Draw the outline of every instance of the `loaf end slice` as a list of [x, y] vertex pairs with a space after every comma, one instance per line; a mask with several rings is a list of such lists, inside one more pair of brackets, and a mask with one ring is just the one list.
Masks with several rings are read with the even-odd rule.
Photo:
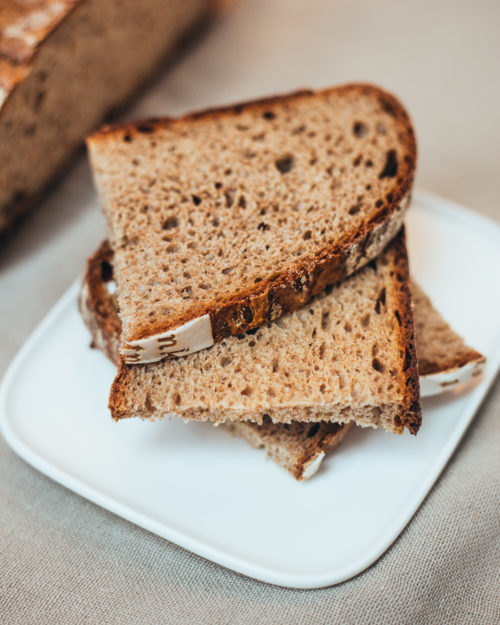
[[416, 142], [407, 112], [395, 97], [371, 85], [349, 85], [316, 92], [309, 91], [193, 114], [177, 119], [164, 119], [110, 126], [89, 138], [88, 145], [94, 177], [108, 225], [110, 243], [115, 252], [115, 266], [122, 328], [122, 357], [128, 364], [151, 362], [170, 354], [185, 355], [228, 337], [257, 328], [303, 305], [328, 285], [340, 281], [377, 256], [399, 230], [409, 201], [416, 163]]

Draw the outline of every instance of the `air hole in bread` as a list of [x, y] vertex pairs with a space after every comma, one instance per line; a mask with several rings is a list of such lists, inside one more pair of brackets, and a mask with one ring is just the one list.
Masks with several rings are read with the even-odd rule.
[[278, 170], [281, 174], [285, 174], [291, 171], [295, 163], [294, 155], [290, 154], [286, 154], [275, 161], [275, 165]]
[[293, 129], [291, 134], [293, 135], [297, 135], [303, 133], [306, 129], [306, 128], [305, 124], [302, 124], [297, 127]]
[[250, 387], [246, 387], [241, 391], [241, 395], [245, 396], [249, 396], [252, 394], [252, 390]]
[[372, 347], [372, 356], [374, 356], [375, 357], [378, 353], [379, 349], [378, 344], [374, 343]]
[[227, 275], [234, 270], [234, 266], [231, 267], [226, 267], [222, 269], [222, 274]]
[[355, 215], [360, 212], [363, 203], [359, 202], [350, 207], [349, 211], [348, 211], [350, 215]]
[[202, 200], [199, 196], [195, 195], [192, 195], [192, 199], [193, 203], [197, 206], [201, 204]]
[[112, 265], [108, 262], [106, 261], [102, 261], [101, 264], [101, 279], [105, 282], [106, 282], [110, 281], [113, 277], [113, 269]]
[[353, 133], [357, 138], [361, 138], [365, 136], [368, 132], [368, 128], [367, 125], [360, 121], [356, 121], [353, 126]]
[[226, 356], [222, 358], [221, 357], [220, 364], [223, 367], [229, 366], [227, 365], [231, 364], [232, 360], [230, 357]]
[[166, 230], [178, 227], [179, 223], [178, 218], [175, 216], [171, 216], [167, 218], [163, 224], [162, 229]]
[[372, 363], [372, 365], [373, 369], [379, 372], [383, 372], [385, 369], [385, 367], [381, 361], [377, 358], [373, 358]]
[[235, 192], [235, 191], [231, 189], [226, 191], [225, 190], [224, 197], [225, 195], [226, 206], [229, 208], [233, 205]]
[[322, 330], [326, 331], [330, 328], [331, 322], [329, 311], [325, 311], [322, 313], [321, 322], [321, 326]]
[[222, 187], [223, 186], [221, 182], [219, 181], [215, 182], [215, 185], [214, 185], [217, 190], [220, 190]]
[[132, 140], [132, 138], [130, 134], [125, 134], [123, 138], [124, 141], [127, 142], [131, 142]]
[[319, 389], [321, 393], [325, 393], [326, 389], [326, 385], [323, 383], [322, 383], [319, 388]]
[[370, 314], [366, 314], [361, 320], [362, 326], [366, 328], [368, 328], [370, 323]]
[[360, 164], [362, 159], [362, 155], [358, 155], [353, 161], [353, 165], [354, 167], [358, 167]]
[[192, 278], [192, 276], [190, 272], [186, 271], [184, 272], [183, 273], [183, 277], [188, 280]]
[[278, 371], [279, 367], [279, 361], [278, 357], [275, 357], [272, 361], [272, 372], [275, 373]]
[[263, 118], [267, 120], [274, 120], [276, 116], [272, 111], [265, 111], [262, 115]]
[[401, 326], [401, 318], [400, 314], [398, 310], [394, 310], [396, 311], [394, 313], [397, 320], [399, 326]]
[[167, 253], [177, 253], [179, 250], [179, 246], [175, 244], [169, 244], [166, 249]]
[[385, 287], [380, 291], [375, 304], [375, 312], [378, 314], [382, 313], [381, 312], [382, 306], [385, 306], [386, 300], [386, 292]]
[[266, 223], [264, 222], [260, 222], [257, 227], [258, 230], [265, 231], [270, 230], [270, 226]]
[[350, 322], [346, 322], [344, 325], [344, 330], [348, 333], [352, 332], [352, 326]]
[[[370, 168], [373, 166], [373, 161], [371, 159], [367, 159], [365, 162], [365, 167]], [[368, 186], [371, 190], [371, 185], [367, 185], [367, 188]]]
[[308, 230], [304, 233], [303, 238], [304, 240], [308, 240], [311, 239], [312, 235], [312, 231], [310, 230]]
[[397, 155], [395, 150], [392, 149], [387, 152], [386, 157], [386, 161], [383, 169], [379, 175], [379, 179], [387, 178], [391, 178], [397, 175], [398, 168]]
[[246, 200], [245, 196], [241, 195], [238, 201], [238, 206], [243, 209], [246, 208], [247, 204], [246, 205]]
[[326, 349], [326, 343], [324, 342], [320, 345], [319, 352], [319, 358], [322, 359], [323, 359]]
[[180, 293], [182, 298], [185, 299], [190, 299], [193, 293], [193, 290], [191, 286], [187, 286], [183, 288]]
[[318, 433], [320, 425], [319, 423], [316, 423], [312, 425], [309, 430], [306, 437], [308, 438], [312, 438], [313, 437]]

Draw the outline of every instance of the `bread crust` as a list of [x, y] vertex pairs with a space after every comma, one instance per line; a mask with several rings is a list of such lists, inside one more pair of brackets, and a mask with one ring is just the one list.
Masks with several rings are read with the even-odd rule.
[[[28, 75], [34, 58], [41, 46], [59, 26], [84, 0], [45, 0], [33, 4], [29, 4], [15, 0], [7, 0], [3, 5], [0, 11], [0, 116], [7, 101], [17, 85]], [[11, 32], [17, 24], [25, 25], [12, 33]], [[32, 17], [37, 18], [34, 22], [37, 26], [29, 26]]]
[[412, 434], [416, 434], [421, 424], [422, 417], [421, 412], [419, 378], [415, 342], [412, 300], [410, 289], [409, 265], [405, 241], [404, 228], [401, 233], [393, 242], [396, 256], [395, 263], [396, 279], [393, 283], [396, 291], [396, 299], [399, 303], [395, 316], [400, 329], [399, 336], [399, 352], [403, 363], [402, 367], [403, 375], [401, 381], [401, 393], [404, 401], [400, 419], [400, 431], [407, 427]]
[[343, 238], [314, 256], [302, 260], [294, 268], [264, 279], [255, 285], [227, 296], [221, 301], [213, 299], [202, 306], [195, 306], [172, 322], [159, 318], [145, 322], [137, 320], [132, 335], [127, 337], [128, 342], [140, 341], [175, 329], [192, 320], [208, 314], [211, 322], [213, 338], [216, 342], [230, 335], [237, 335], [256, 328], [302, 306], [311, 298], [327, 286], [343, 279], [377, 256], [401, 228], [405, 211], [408, 206], [415, 173], [417, 150], [415, 135], [408, 115], [401, 103], [391, 94], [375, 86], [361, 83], [354, 83], [319, 91], [303, 90], [291, 94], [276, 96], [188, 114], [178, 119], [170, 118], [153, 119], [105, 126], [87, 140], [91, 159], [93, 147], [105, 141], [143, 133], [154, 134], [158, 129], [173, 128], [184, 129], [201, 120], [240, 115], [244, 111], [264, 111], [273, 105], [296, 101], [301, 99], [336, 94], [355, 97], [368, 95], [377, 98], [382, 111], [390, 115], [400, 127], [404, 153], [395, 186], [357, 229], [347, 233]]

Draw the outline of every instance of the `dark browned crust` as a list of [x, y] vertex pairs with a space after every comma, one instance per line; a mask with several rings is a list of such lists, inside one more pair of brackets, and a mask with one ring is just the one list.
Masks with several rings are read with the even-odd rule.
[[83, 318], [91, 334], [92, 340], [92, 347], [99, 347], [115, 365], [118, 361], [118, 351], [121, 332], [121, 322], [118, 314], [115, 300], [110, 294], [106, 284], [113, 279], [113, 252], [105, 240], [98, 249], [88, 260], [83, 280], [83, 287], [80, 293], [78, 305]]
[[[308, 446], [305, 452], [299, 458], [291, 471], [292, 475], [300, 482], [303, 478], [304, 471], [308, 463], [313, 460], [319, 450], [327, 454], [341, 443], [344, 438], [354, 425], [352, 422], [347, 424], [331, 422], [320, 422], [318, 431], [313, 441], [313, 445]], [[317, 424], [306, 423], [310, 430]]]
[[[21, 52], [17, 43], [2, 37], [2, 31], [6, 24], [0, 19], [0, 86], [8, 92], [4, 101], [0, 106], [0, 120], [7, 103], [14, 90], [23, 79], [28, 76], [30, 68], [41, 45], [47, 41], [84, 0], [74, 0], [74, 4], [68, 6], [68, 10], [47, 28], [40, 32], [36, 46], [27, 50], [25, 46]], [[141, 91], [158, 77], [158, 73], [166, 69], [183, 55], [193, 41], [208, 29], [215, 15], [225, 9], [220, 7], [220, 0], [207, 0], [207, 12], [185, 32], [180, 35], [177, 42], [159, 61], [156, 68], [150, 75], [145, 77], [131, 95], [119, 107], [114, 107], [102, 116], [104, 121], [118, 114], [130, 105], [138, 96]], [[84, 136], [79, 147], [70, 154], [65, 164], [50, 177], [42, 188], [30, 195], [24, 195], [20, 198], [15, 197], [6, 205], [0, 207], [0, 211], [7, 215], [7, 223], [0, 229], [0, 247], [12, 235], [32, 208], [50, 194], [59, 181], [72, 167], [74, 163], [81, 154], [84, 146]], [[25, 15], [32, 13], [30, 8]], [[14, 0], [13, 4], [18, 5]]]
[[398, 343], [401, 362], [402, 381], [401, 392], [403, 399], [400, 416], [395, 425], [400, 427], [400, 434], [406, 426], [412, 434], [416, 434], [421, 424], [422, 418], [421, 411], [419, 377], [416, 352], [412, 300], [410, 286], [409, 265], [405, 240], [405, 232], [403, 228], [392, 244], [395, 252], [394, 261], [394, 269], [396, 278], [394, 282], [396, 307], [393, 312], [399, 329], [399, 339]]
[[160, 129], [185, 126], [208, 117], [236, 116], [247, 110], [264, 110], [274, 105], [332, 93], [342, 93], [376, 96], [382, 112], [394, 118], [401, 127], [402, 142], [405, 149], [401, 170], [394, 187], [386, 196], [381, 204], [363, 223], [357, 230], [346, 234], [341, 241], [315, 256], [303, 261], [292, 270], [264, 280], [251, 288], [239, 292], [221, 302], [210, 302], [168, 323], [159, 321], [138, 325], [129, 340], [137, 340], [165, 332], [205, 314], [210, 314], [213, 335], [216, 342], [230, 335], [238, 335], [275, 319], [285, 313], [298, 309], [327, 286], [343, 279], [348, 276], [347, 261], [354, 245], [359, 245], [363, 261], [358, 267], [372, 259], [364, 254], [376, 237], [382, 237], [395, 217], [401, 204], [410, 194], [415, 173], [417, 150], [416, 141], [410, 118], [401, 103], [392, 95], [375, 86], [361, 84], [349, 84], [320, 91], [303, 90], [292, 93], [192, 113], [177, 119], [168, 117], [116, 124], [106, 126], [87, 139], [88, 146], [116, 135], [132, 137], [137, 134], [152, 133]]

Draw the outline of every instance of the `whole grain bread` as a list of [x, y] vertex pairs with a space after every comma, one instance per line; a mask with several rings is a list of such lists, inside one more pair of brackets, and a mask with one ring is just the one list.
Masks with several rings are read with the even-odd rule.
[[404, 235], [400, 233], [382, 254], [361, 271], [317, 296], [310, 304], [271, 323], [236, 337], [228, 337], [211, 348], [186, 357], [142, 365], [130, 365], [120, 362], [118, 374], [111, 389], [110, 406], [113, 418], [118, 419], [134, 416], [145, 418], [161, 417], [167, 413], [177, 414], [186, 419], [209, 420], [216, 422], [248, 420], [260, 423], [268, 416], [274, 422], [309, 421], [355, 422], [363, 426], [383, 427], [398, 434], [406, 427], [415, 434], [421, 422], [407, 258]]
[[123, 328], [121, 354], [128, 363], [153, 362], [170, 353], [185, 355], [224, 339], [259, 327], [303, 305], [328, 285], [343, 279], [377, 256], [400, 229], [411, 191], [416, 161], [415, 136], [407, 113], [396, 98], [372, 85], [348, 85], [317, 92], [308, 91], [192, 114], [179, 119], [164, 119], [105, 127], [87, 141], [96, 185], [107, 221], [110, 244], [114, 250], [120, 314]]
[[100, 124], [108, 113], [121, 106], [150, 75], [191, 28], [205, 19], [211, 9], [211, 0], [120, 0], [4, 0], [0, 5], [0, 232], [24, 213], [68, 162], [85, 137]]
[[[260, 425], [249, 422], [231, 422], [222, 425], [233, 433], [244, 438], [255, 447], [265, 449], [269, 456], [299, 480], [309, 477], [316, 471], [325, 455], [341, 442], [349, 429], [349, 425], [323, 422], [314, 424], [302, 423], [274, 424], [268, 418]], [[484, 362], [484, 357], [476, 351], [466, 346], [464, 342], [447, 324], [418, 285], [412, 280], [411, 287], [413, 297], [418, 367], [423, 395], [427, 389], [433, 392], [450, 388], [450, 383], [460, 377], [456, 372]], [[117, 364], [121, 327], [114, 290], [113, 271], [113, 252], [105, 241], [88, 261], [79, 299], [79, 308], [92, 337], [92, 345], [104, 352], [111, 361]], [[431, 381], [442, 375], [448, 376], [432, 386]]]

